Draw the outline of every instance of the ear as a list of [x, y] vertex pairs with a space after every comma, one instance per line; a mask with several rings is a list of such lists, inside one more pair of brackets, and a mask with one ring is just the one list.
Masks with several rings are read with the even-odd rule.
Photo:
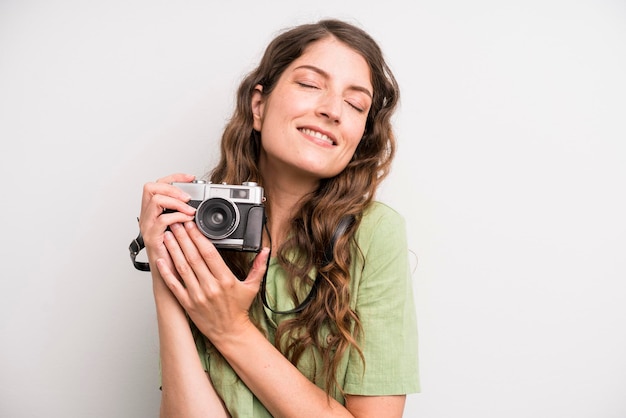
[[252, 94], [251, 103], [251, 107], [253, 115], [253, 126], [254, 130], [260, 132], [262, 125], [264, 108], [265, 102], [264, 98], [262, 94], [263, 87], [259, 83], [255, 88]]

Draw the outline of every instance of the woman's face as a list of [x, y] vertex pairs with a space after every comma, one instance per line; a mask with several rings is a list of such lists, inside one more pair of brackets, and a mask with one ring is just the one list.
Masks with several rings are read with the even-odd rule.
[[262, 148], [260, 158], [260, 166], [266, 178], [273, 175], [288, 176], [294, 179], [298, 177], [316, 181], [334, 176], [346, 167], [364, 133], [367, 116], [372, 102], [373, 91], [369, 67], [363, 56], [332, 36], [310, 44], [303, 54], [286, 68], [269, 97], [262, 97], [260, 91], [255, 91], [252, 101], [255, 129], [261, 132]]

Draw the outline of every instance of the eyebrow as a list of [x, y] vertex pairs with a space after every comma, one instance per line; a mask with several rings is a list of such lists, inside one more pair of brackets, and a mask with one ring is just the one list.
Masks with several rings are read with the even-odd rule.
[[[293, 69], [295, 70], [302, 69], [307, 69], [315, 72], [321, 75], [326, 78], [330, 78], [330, 74], [316, 66], [304, 64]], [[350, 85], [349, 89], [361, 92], [367, 95], [372, 100], [372, 93], [366, 88], [362, 86], [358, 85]]]

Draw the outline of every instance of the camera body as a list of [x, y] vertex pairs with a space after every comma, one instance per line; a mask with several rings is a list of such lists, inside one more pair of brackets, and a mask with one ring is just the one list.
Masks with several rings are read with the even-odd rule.
[[264, 189], [253, 182], [245, 182], [240, 185], [216, 184], [200, 180], [195, 180], [189, 183], [176, 182], [171, 183], [191, 196], [188, 204], [196, 208], [195, 221], [200, 231], [213, 242], [216, 248], [222, 249], [251, 252], [259, 252], [262, 247], [262, 234], [265, 223]]

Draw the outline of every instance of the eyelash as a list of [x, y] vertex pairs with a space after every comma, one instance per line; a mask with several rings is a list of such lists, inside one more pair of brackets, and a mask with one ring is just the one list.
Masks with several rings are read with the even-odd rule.
[[297, 82], [298, 85], [302, 87], [314, 89], [318, 89], [319, 88], [313, 85], [301, 82]]
[[[316, 89], [319, 87], [312, 85], [301, 82], [297, 82], [298, 85], [305, 88]], [[347, 104], [355, 110], [360, 113], [363, 113], [364, 111], [365, 110], [347, 101], [346, 102]]]
[[345, 102], [355, 110], [360, 113], [364, 113], [364, 109], [361, 108], [356, 106], [349, 102]]

